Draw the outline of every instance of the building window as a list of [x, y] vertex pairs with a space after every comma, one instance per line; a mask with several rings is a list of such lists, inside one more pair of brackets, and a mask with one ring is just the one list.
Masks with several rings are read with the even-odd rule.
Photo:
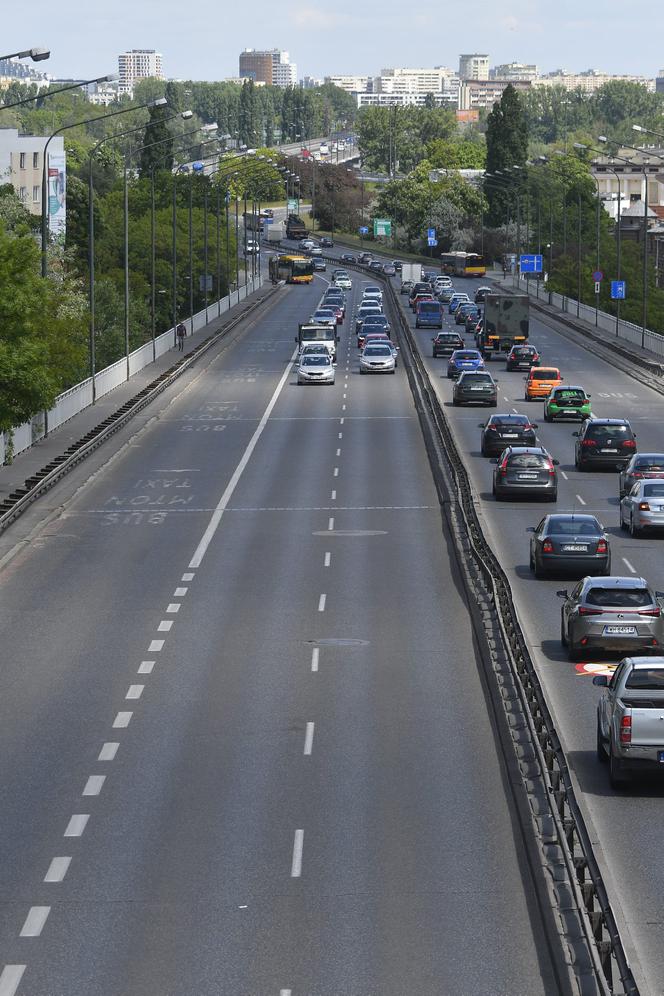
[[20, 188], [19, 186], [19, 197], [21, 201], [25, 202], [27, 195], [27, 190], [25, 186], [21, 186]]
[[40, 199], [40, 185], [33, 185], [33, 189], [32, 198], [33, 202], [37, 203]]
[[33, 169], [38, 169], [39, 167], [39, 152], [33, 152]]
[[19, 168], [21, 169], [25, 169], [26, 167], [26, 154], [22, 151], [19, 156]]

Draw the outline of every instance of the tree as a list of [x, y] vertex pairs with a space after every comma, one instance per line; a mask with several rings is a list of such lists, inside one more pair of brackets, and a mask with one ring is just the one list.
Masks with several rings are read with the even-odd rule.
[[478, 142], [464, 141], [456, 141], [448, 139], [434, 139], [426, 145], [426, 157], [432, 168], [447, 169], [483, 169], [486, 161], [486, 147]]
[[170, 115], [170, 109], [164, 105], [149, 107], [149, 121], [144, 132], [140, 160], [140, 175], [148, 178], [153, 167], [171, 170], [173, 162], [173, 137], [166, 120]]
[[254, 148], [260, 142], [257, 108], [256, 89], [252, 80], [248, 80], [242, 86], [240, 95], [238, 135], [241, 143]]
[[[500, 102], [495, 104], [487, 119], [486, 141], [487, 149], [486, 164], [488, 172], [507, 169], [517, 166], [524, 167], [528, 152], [528, 127], [520, 98], [515, 88], [510, 83], [503, 92]], [[508, 193], [493, 186], [488, 187], [489, 221], [494, 224], [499, 224], [503, 219], [509, 197]]]

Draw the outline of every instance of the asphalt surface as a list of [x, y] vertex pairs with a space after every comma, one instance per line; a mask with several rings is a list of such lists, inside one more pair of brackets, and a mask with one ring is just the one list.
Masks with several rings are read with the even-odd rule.
[[[555, 719], [610, 892], [611, 900], [621, 922], [623, 938], [642, 982], [642, 993], [664, 993], [664, 866], [661, 860], [661, 842], [664, 829], [664, 781], [656, 778], [638, 780], [625, 792], [610, 789], [606, 767], [597, 762], [595, 750], [596, 701], [600, 691], [591, 684], [593, 673], [610, 674], [617, 659], [595, 657], [577, 664], [570, 663], [560, 643], [560, 603], [555, 590], [573, 587], [573, 578], [535, 580], [529, 568], [529, 526], [535, 526], [550, 511], [575, 511], [595, 514], [609, 533], [613, 575], [643, 576], [657, 589], [664, 589], [664, 537], [651, 534], [634, 540], [619, 528], [618, 474], [614, 471], [578, 472], [574, 465], [574, 435], [579, 423], [544, 423], [542, 402], [524, 401], [524, 372], [506, 372], [504, 360], [494, 359], [486, 365], [499, 382], [499, 407], [489, 410], [476, 406], [452, 407], [452, 381], [446, 378], [447, 358], [432, 359], [431, 330], [414, 330], [417, 342], [454, 433], [477, 495], [477, 507], [487, 535], [510, 580], [520, 619]], [[592, 397], [592, 412], [599, 417], [628, 417], [637, 437], [639, 451], [664, 451], [664, 397], [583, 348], [581, 337], [563, 335], [531, 314], [530, 340], [540, 348], [543, 365], [559, 366], [567, 383], [581, 384]], [[491, 494], [493, 465], [480, 455], [480, 423], [495, 413], [515, 411], [526, 414], [538, 424], [538, 440], [560, 462], [557, 505], [515, 500], [496, 503]], [[487, 281], [457, 279], [454, 286], [470, 293]], [[445, 306], [445, 329], [463, 330], [456, 325]], [[468, 346], [475, 348], [472, 336], [464, 336]], [[411, 326], [415, 323], [406, 305]]]
[[313, 287], [286, 287], [269, 313], [202, 362], [25, 516], [17, 549], [7, 533], [0, 548], [0, 628], [3, 650], [0, 677], [0, 996], [387, 996], [491, 993], [529, 996], [559, 992], [479, 672], [468, 613], [445, 540], [434, 486], [405, 375], [360, 377], [348, 318], [343, 327], [335, 387], [297, 387], [290, 363], [297, 321], [308, 318], [324, 286], [318, 277]]

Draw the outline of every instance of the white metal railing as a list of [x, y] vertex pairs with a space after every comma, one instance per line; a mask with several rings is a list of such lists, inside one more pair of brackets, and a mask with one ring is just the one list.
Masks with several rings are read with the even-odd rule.
[[[92, 378], [88, 378], [58, 396], [52, 408], [13, 430], [13, 456], [17, 455], [93, 403], [93, 387]], [[129, 365], [126, 356], [95, 374], [94, 383], [96, 398], [99, 399], [126, 381], [156, 359], [175, 347], [174, 329], [171, 328], [151, 341], [144, 344], [129, 354]], [[230, 310], [261, 286], [263, 278], [259, 274], [255, 279], [249, 279], [247, 283], [220, 300], [213, 303], [193, 316], [193, 322], [185, 321], [189, 335], [198, 331], [223, 312]], [[7, 446], [4, 434], [0, 432], [0, 466], [6, 461]]]

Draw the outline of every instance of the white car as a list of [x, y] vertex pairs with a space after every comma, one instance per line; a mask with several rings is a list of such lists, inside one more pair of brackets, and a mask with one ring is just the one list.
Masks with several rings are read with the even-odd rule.
[[321, 246], [317, 243], [312, 243], [308, 250], [309, 254], [313, 256], [321, 256], [323, 251]]
[[297, 385], [314, 383], [329, 384], [333, 385], [335, 381], [335, 369], [331, 355], [322, 353], [303, 351], [299, 359], [297, 373]]
[[334, 285], [344, 290], [348, 290], [352, 289], [352, 281], [350, 277], [346, 274], [339, 274], [334, 277], [333, 282]]
[[371, 300], [380, 303], [382, 303], [383, 296], [381, 288], [376, 286], [367, 286], [363, 288], [363, 302]]
[[257, 254], [260, 252], [260, 248], [259, 244], [256, 240], [252, 239], [247, 239], [246, 246], [246, 251], [247, 255]]
[[395, 354], [390, 344], [384, 343], [376, 342], [367, 344], [360, 355], [360, 374], [373, 373], [389, 373], [394, 374], [396, 370], [396, 361]]

